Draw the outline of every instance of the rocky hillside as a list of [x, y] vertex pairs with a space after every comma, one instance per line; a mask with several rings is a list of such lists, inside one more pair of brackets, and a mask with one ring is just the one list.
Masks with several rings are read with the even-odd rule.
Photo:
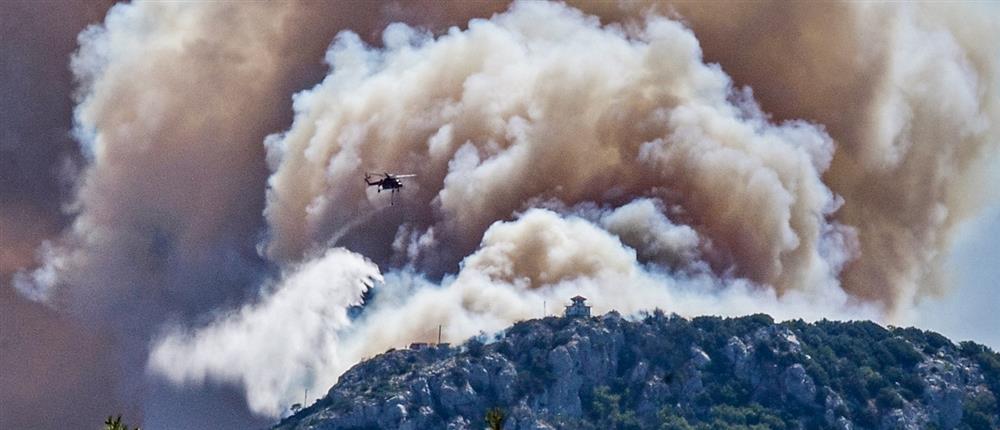
[[593, 318], [549, 318], [520, 322], [496, 337], [473, 339], [460, 347], [435, 346], [414, 350], [392, 350], [351, 368], [322, 400], [277, 424], [276, 429], [483, 429], [488, 410], [503, 416], [503, 429], [799, 429], [1000, 429], [1000, 355], [971, 341], [956, 345], [939, 334], [911, 328], [885, 328], [870, 322], [788, 322], [776, 324], [766, 314], [730, 319], [703, 317], [690, 320], [657, 312], [634, 321], [613, 313]]

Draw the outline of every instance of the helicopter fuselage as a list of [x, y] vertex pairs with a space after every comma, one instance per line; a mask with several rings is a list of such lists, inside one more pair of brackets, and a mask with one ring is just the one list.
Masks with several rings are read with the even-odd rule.
[[385, 190], [394, 190], [399, 189], [403, 187], [402, 181], [395, 177], [391, 176], [387, 176], [382, 179], [377, 180], [373, 181], [366, 178], [366, 183], [370, 186], [377, 186], [378, 191]]

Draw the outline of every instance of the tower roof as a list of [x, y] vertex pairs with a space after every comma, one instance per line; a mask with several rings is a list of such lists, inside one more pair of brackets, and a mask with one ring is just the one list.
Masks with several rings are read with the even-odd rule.
[[576, 296], [571, 298], [572, 301], [577, 302], [581, 302], [586, 300], [586, 298], [582, 296], [578, 295]]

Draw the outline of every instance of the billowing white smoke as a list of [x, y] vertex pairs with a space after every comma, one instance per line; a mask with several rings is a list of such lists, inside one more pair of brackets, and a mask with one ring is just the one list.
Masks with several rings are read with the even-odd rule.
[[[70, 210], [71, 226], [36, 251], [37, 268], [21, 267], [11, 284], [25, 297], [44, 302], [86, 329], [108, 334], [90, 347], [118, 361], [113, 380], [99, 381], [100, 376], [84, 376], [107, 402], [130, 419], [157, 417], [142, 426], [162, 427], [173, 412], [163, 410], [163, 387], [144, 377], [151, 336], [165, 320], [191, 320], [223, 303], [230, 303], [252, 293], [271, 266], [255, 252], [260, 232], [266, 228], [262, 214], [267, 171], [263, 141], [268, 134], [287, 127], [291, 117], [288, 96], [323, 75], [319, 60], [337, 31], [348, 27], [367, 35], [367, 29], [384, 28], [386, 16], [400, 14], [421, 22], [465, 22], [480, 9], [438, 1], [414, 2], [376, 10], [365, 0], [347, 0], [334, 2], [123, 2], [111, 7], [101, 24], [91, 26], [78, 36], [79, 49], [71, 58], [61, 58], [51, 68], [70, 67], [77, 82], [73, 123], [87, 163], [76, 179]], [[0, 277], [8, 277], [8, 255], [23, 261], [25, 252], [12, 246], [25, 234], [35, 235], [38, 229], [11, 224], [5, 215], [0, 222]], [[184, 404], [174, 408], [208, 410], [226, 399], [206, 398], [206, 392], [185, 392]], [[192, 419], [207, 428], [246, 411], [238, 410], [226, 417], [204, 416]], [[13, 8], [51, 13], [49, 5], [27, 4]], [[77, 420], [98, 422], [107, 411], [92, 411]], [[56, 195], [46, 195], [49, 205], [58, 204]], [[20, 323], [12, 329], [13, 334], [27, 330]], [[29, 392], [27, 387], [10, 387], [10, 391]], [[85, 364], [69, 373], [85, 373]], [[76, 396], [92, 396], [73, 387]], [[116, 387], [121, 392], [109, 394], [107, 387]], [[7, 288], [6, 279], [0, 279], [0, 289]], [[63, 392], [54, 387], [44, 392]]]
[[362, 293], [381, 277], [376, 266], [359, 255], [339, 249], [331, 249], [324, 255], [297, 267], [258, 303], [246, 305], [236, 312], [222, 316], [212, 325], [192, 335], [179, 331], [169, 332], [151, 353], [150, 364], [176, 382], [202, 382], [209, 379], [240, 384], [245, 387], [250, 407], [259, 412], [273, 414], [280, 413], [279, 405], [287, 406], [290, 399], [300, 398], [302, 388], [317, 393], [328, 388], [356, 357], [343, 357], [340, 351], [340, 339], [343, 330], [350, 326], [346, 308], [361, 304]]
[[[200, 380], [209, 375], [243, 382], [254, 410], [274, 415], [298, 400], [302, 387], [322, 388], [357, 360], [415, 340], [432, 340], [442, 324], [446, 340], [460, 341], [479, 332], [498, 330], [517, 320], [540, 316], [546, 301], [554, 312], [572, 294], [590, 297], [597, 313], [613, 309], [628, 313], [657, 307], [687, 315], [768, 312], [780, 318], [857, 317], [879, 319], [879, 309], [856, 303], [839, 287], [838, 272], [857, 251], [853, 230], [830, 220], [842, 201], [820, 180], [834, 153], [834, 144], [821, 127], [796, 120], [774, 125], [758, 110], [748, 90], [737, 90], [720, 67], [704, 63], [694, 34], [677, 22], [653, 15], [640, 27], [601, 26], [596, 19], [559, 4], [518, 3], [510, 11], [434, 38], [399, 23], [384, 32], [384, 50], [367, 47], [352, 33], [342, 33], [326, 55], [333, 71], [319, 86], [295, 96], [295, 121], [289, 130], [266, 141], [272, 174], [265, 213], [272, 229], [267, 251], [276, 260], [293, 261], [337, 244], [394, 264], [359, 320], [322, 326], [312, 314], [340, 314], [360, 297], [357, 278], [372, 274], [345, 272], [326, 288], [348, 288], [347, 300], [320, 300], [287, 281], [259, 305], [245, 308], [238, 317], [225, 317], [193, 334], [173, 333], [161, 340], [153, 353], [152, 368], [178, 381]], [[368, 169], [419, 173], [394, 206], [359, 180]], [[281, 310], [288, 309], [281, 330], [306, 332], [280, 338], [298, 369], [317, 369], [313, 375], [272, 363], [273, 355], [255, 353], [273, 341], [273, 328], [257, 329]], [[359, 259], [339, 252], [302, 266], [309, 270]]]
[[[102, 25], [84, 32], [72, 68], [80, 84], [76, 120], [89, 160], [78, 181], [72, 227], [38, 251], [41, 268], [18, 274], [15, 284], [24, 295], [63, 307], [82, 320], [113, 326], [126, 375], [144, 367], [149, 334], [166, 318], [191, 318], [242, 295], [275, 262], [286, 274], [256, 302], [195, 331], [167, 330], [154, 346], [151, 369], [177, 382], [230, 381], [243, 385], [255, 411], [277, 415], [308, 387], [316, 397], [350, 365], [386, 348], [434, 338], [439, 324], [450, 342], [539, 315], [545, 302], [551, 313], [575, 293], [590, 297], [596, 311], [632, 312], [656, 306], [686, 315], [767, 312], [779, 317], [898, 318], [914, 299], [937, 289], [936, 273], [953, 227], [997, 194], [980, 188], [1000, 141], [1000, 61], [990, 41], [1000, 37], [1000, 22], [970, 7], [836, 3], [653, 4], [581, 1], [579, 6], [608, 22], [556, 3], [520, 3], [504, 14], [435, 36], [399, 23], [385, 29], [382, 49], [362, 44], [386, 13], [415, 22], [462, 22], [496, 5], [430, 2], [373, 12], [363, 3], [139, 3], [115, 5]], [[309, 69], [338, 29], [349, 27], [326, 52], [331, 71], [321, 84], [294, 97], [294, 122], [285, 133], [263, 137], [287, 126], [287, 94], [309, 80]], [[393, 206], [359, 180], [368, 170], [417, 174]], [[358, 319], [346, 319], [346, 308], [362, 300], [363, 282], [379, 276], [374, 263], [382, 265], [386, 277]], [[755, 90], [737, 88], [722, 67], [704, 61], [702, 48]], [[261, 228], [268, 229], [263, 260], [252, 252]], [[661, 17], [677, 10], [700, 38], [676, 21]], [[755, 98], [779, 119], [762, 114]]]
[[[490, 332], [499, 330], [518, 320], [541, 317], [542, 313], [561, 314], [563, 305], [574, 295], [581, 294], [589, 298], [597, 313], [615, 310], [628, 314], [658, 308], [690, 315], [738, 315], [753, 311], [767, 312], [779, 318], [810, 317], [809, 312], [840, 318], [851, 317], [878, 318], [877, 309], [851, 305], [846, 295], [835, 289], [812, 293], [791, 292], [779, 298], [774, 291], [741, 279], [719, 277], [700, 266], [698, 260], [687, 260], [674, 271], [656, 263], [642, 263], [635, 249], [622, 242], [622, 238], [577, 215], [562, 215], [547, 209], [531, 209], [512, 221], [495, 223], [486, 231], [479, 249], [465, 259], [457, 275], [446, 277], [440, 286], [429, 283], [410, 271], [394, 271], [386, 275], [386, 282], [358, 325], [357, 337], [365, 346], [356, 352], [366, 357], [413, 340], [432, 341], [440, 324], [446, 341], [461, 341], [481, 331]], [[683, 227], [646, 232], [656, 237], [659, 245], [684, 247]], [[606, 219], [630, 215], [650, 202], [642, 201], [605, 213]]]
[[729, 2], [598, 2], [569, 0], [611, 22], [630, 22], [647, 10], [681, 16], [698, 36], [708, 58], [719, 62], [737, 82], [753, 86], [754, 96], [775, 119], [805, 118], [822, 124], [837, 144], [835, 156], [822, 178], [845, 202], [833, 218], [856, 229], [861, 257], [850, 262], [841, 273], [841, 287], [858, 299], [884, 303], [891, 318], [902, 319], [915, 300], [947, 291], [952, 282], [941, 282], [942, 268], [955, 226], [996, 201], [998, 188], [981, 185], [994, 182], [1000, 156], [1000, 59], [994, 46], [982, 42], [1000, 37], [997, 4], [967, 2], [960, 5], [936, 3], [806, 2], [759, 1], [736, 4]]
[[[174, 330], [163, 337], [152, 352], [150, 366], [176, 383], [201, 382], [212, 379], [243, 384], [250, 407], [259, 414], [280, 415], [307, 390], [315, 401], [351, 365], [389, 349], [415, 341], [434, 342], [440, 325], [444, 341], [458, 342], [480, 333], [498, 331], [517, 321], [560, 312], [566, 298], [580, 293], [591, 299], [596, 313], [618, 310], [627, 314], [659, 308], [688, 314], [741, 315], [751, 310], [768, 313], [778, 318], [879, 318], [877, 308], [850, 305], [847, 295], [836, 289], [808, 293], [790, 292], [779, 299], [775, 292], [740, 279], [719, 279], [693, 259], [683, 259], [677, 271], [665, 270], [663, 265], [640, 263], [636, 250], [624, 244], [618, 236], [577, 215], [564, 216], [547, 209], [531, 209], [513, 221], [495, 223], [486, 231], [480, 249], [465, 259], [461, 271], [436, 285], [410, 270], [391, 271], [360, 319], [347, 321], [346, 308], [360, 303], [364, 281], [380, 278], [376, 268], [359, 255], [337, 248], [305, 264], [260, 301], [193, 333]], [[647, 199], [601, 214], [601, 224], [612, 225], [623, 218], [658, 227], [632, 236], [646, 252], [667, 252], [672, 260], [691, 252], [696, 239], [690, 229], [669, 224]]]
[[[801, 122], [769, 124], [745, 92], [733, 90], [730, 79], [718, 67], [703, 63], [695, 35], [676, 22], [654, 16], [639, 29], [601, 28], [596, 19], [564, 6], [525, 3], [489, 21], [472, 21], [467, 30], [432, 39], [402, 24], [387, 29], [384, 50], [365, 48], [352, 33], [341, 34], [327, 56], [333, 70], [324, 83], [295, 97], [296, 119], [290, 131], [267, 140], [270, 161], [275, 171], [269, 181], [267, 214], [273, 236], [268, 248], [272, 257], [294, 259], [346, 228], [367, 241], [421, 242], [427, 245], [406, 257], [420, 269], [447, 271], [473, 248], [487, 226], [545, 198], [571, 205], [583, 202], [619, 205], [639, 196], [657, 197], [677, 208], [682, 222], [696, 228], [713, 243], [708, 262], [783, 290], [834, 282], [845, 251], [826, 244], [852, 242], [850, 230], [826, 220], [841, 204], [819, 178], [830, 162], [834, 145], [820, 127]], [[365, 189], [359, 179], [365, 169], [420, 172], [403, 197], [402, 217], [390, 213], [383, 198]]]
[[[238, 8], [217, 3], [196, 9], [161, 3], [120, 4], [110, 9], [102, 26], [92, 26], [79, 35], [80, 45], [70, 64], [78, 83], [74, 116], [75, 130], [89, 164], [81, 175], [71, 208], [75, 217], [72, 225], [59, 240], [41, 247], [41, 269], [19, 274], [15, 285], [30, 298], [62, 302], [69, 310], [91, 321], [116, 306], [144, 304], [146, 318], [159, 306], [158, 294], [171, 294], [176, 302], [212, 302], [225, 292], [202, 286], [254, 280], [254, 237], [261, 225], [257, 212], [263, 207], [259, 192], [245, 193], [246, 187], [263, 188], [266, 175], [259, 140], [281, 123], [279, 110], [267, 102], [284, 94], [297, 71], [296, 56], [282, 52], [272, 33], [296, 39], [294, 21], [302, 19], [295, 8], [278, 5]], [[214, 16], [231, 15], [227, 26], [211, 26]], [[145, 290], [142, 299], [130, 300], [137, 285]], [[267, 27], [256, 23], [270, 17]], [[214, 84], [232, 78], [229, 85]], [[253, 57], [253, 62], [233, 61]]]

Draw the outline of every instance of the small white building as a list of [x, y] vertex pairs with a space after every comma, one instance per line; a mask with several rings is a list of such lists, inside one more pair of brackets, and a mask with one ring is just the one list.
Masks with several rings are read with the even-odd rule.
[[586, 298], [581, 296], [576, 296], [571, 299], [573, 303], [565, 308], [564, 317], [591, 317], [590, 306], [585, 305]]

